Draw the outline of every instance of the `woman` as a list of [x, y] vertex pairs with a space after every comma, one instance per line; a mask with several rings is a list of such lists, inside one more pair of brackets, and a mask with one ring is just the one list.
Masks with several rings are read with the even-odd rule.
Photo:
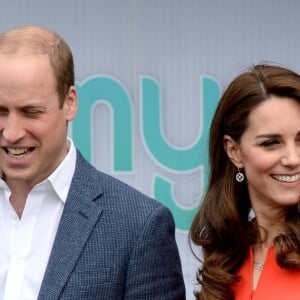
[[239, 300], [247, 299], [264, 300], [300, 299], [300, 215], [299, 210], [300, 188], [300, 76], [291, 70], [273, 65], [257, 65], [233, 80], [224, 93], [217, 108], [211, 125], [209, 150], [211, 171], [209, 185], [199, 212], [195, 218], [190, 231], [190, 236], [193, 243], [202, 247], [203, 259], [196, 278], [201, 287], [200, 291], [195, 292], [197, 299], [214, 300], [234, 299]]

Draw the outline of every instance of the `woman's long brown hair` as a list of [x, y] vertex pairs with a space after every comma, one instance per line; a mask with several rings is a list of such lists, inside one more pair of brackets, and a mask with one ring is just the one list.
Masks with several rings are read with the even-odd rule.
[[[190, 241], [197, 246], [201, 246], [203, 258], [199, 258], [200, 262], [200, 267], [197, 273], [197, 278], [200, 288], [195, 293], [196, 299], [207, 300], [221, 300], [234, 299], [232, 285], [240, 279], [235, 275], [248, 254], [250, 246], [259, 240], [259, 233], [257, 224], [248, 220], [251, 205], [246, 182], [239, 183], [235, 181], [236, 168], [228, 158], [223, 145], [223, 135], [230, 135], [237, 143], [248, 126], [248, 116], [253, 109], [272, 95], [280, 97], [288, 97], [300, 102], [300, 76], [291, 70], [279, 66], [262, 64], [255, 66], [238, 76], [231, 82], [221, 98], [211, 124], [209, 146], [210, 173], [209, 184], [200, 209], [193, 222], [190, 231]], [[300, 268], [300, 228], [298, 207], [287, 207], [285, 223], [287, 234], [282, 234], [274, 239], [274, 243], [277, 261], [279, 265], [285, 268]]]

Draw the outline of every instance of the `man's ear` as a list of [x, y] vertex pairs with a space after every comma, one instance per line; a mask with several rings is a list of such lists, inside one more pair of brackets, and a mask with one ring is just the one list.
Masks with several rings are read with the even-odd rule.
[[240, 149], [240, 145], [233, 139], [228, 135], [224, 135], [223, 140], [223, 145], [224, 149], [227, 154], [227, 155], [234, 165], [238, 168], [242, 168], [243, 166], [242, 158], [241, 156]]
[[64, 102], [65, 113], [67, 121], [69, 121], [73, 120], [76, 114], [78, 106], [77, 93], [77, 92], [74, 86], [71, 86], [69, 89], [68, 93]]

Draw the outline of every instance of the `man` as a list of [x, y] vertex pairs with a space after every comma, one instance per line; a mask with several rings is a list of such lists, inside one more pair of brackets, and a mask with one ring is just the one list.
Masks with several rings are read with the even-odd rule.
[[76, 149], [71, 139], [67, 137], [67, 123], [74, 118], [77, 110], [77, 94], [74, 85], [74, 72], [72, 54], [67, 44], [57, 34], [38, 27], [28, 26], [11, 30], [0, 36], [0, 165], [2, 172], [0, 183], [0, 300], [25, 300], [103, 299], [185, 299], [185, 293], [179, 257], [174, 235], [174, 221], [169, 211], [159, 203], [149, 198], [123, 183], [98, 171], [87, 162]]

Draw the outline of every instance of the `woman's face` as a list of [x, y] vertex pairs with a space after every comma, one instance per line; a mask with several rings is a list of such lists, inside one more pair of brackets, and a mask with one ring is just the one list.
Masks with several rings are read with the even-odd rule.
[[239, 144], [236, 143], [228, 136], [224, 138], [225, 146], [228, 155], [236, 166], [242, 168], [245, 174], [248, 186], [251, 202], [255, 211], [267, 212], [271, 209], [275, 208], [280, 209], [284, 206], [290, 205], [298, 203], [300, 195], [300, 103], [288, 98], [281, 98], [273, 96], [258, 106], [249, 114], [248, 127], [242, 136]]

